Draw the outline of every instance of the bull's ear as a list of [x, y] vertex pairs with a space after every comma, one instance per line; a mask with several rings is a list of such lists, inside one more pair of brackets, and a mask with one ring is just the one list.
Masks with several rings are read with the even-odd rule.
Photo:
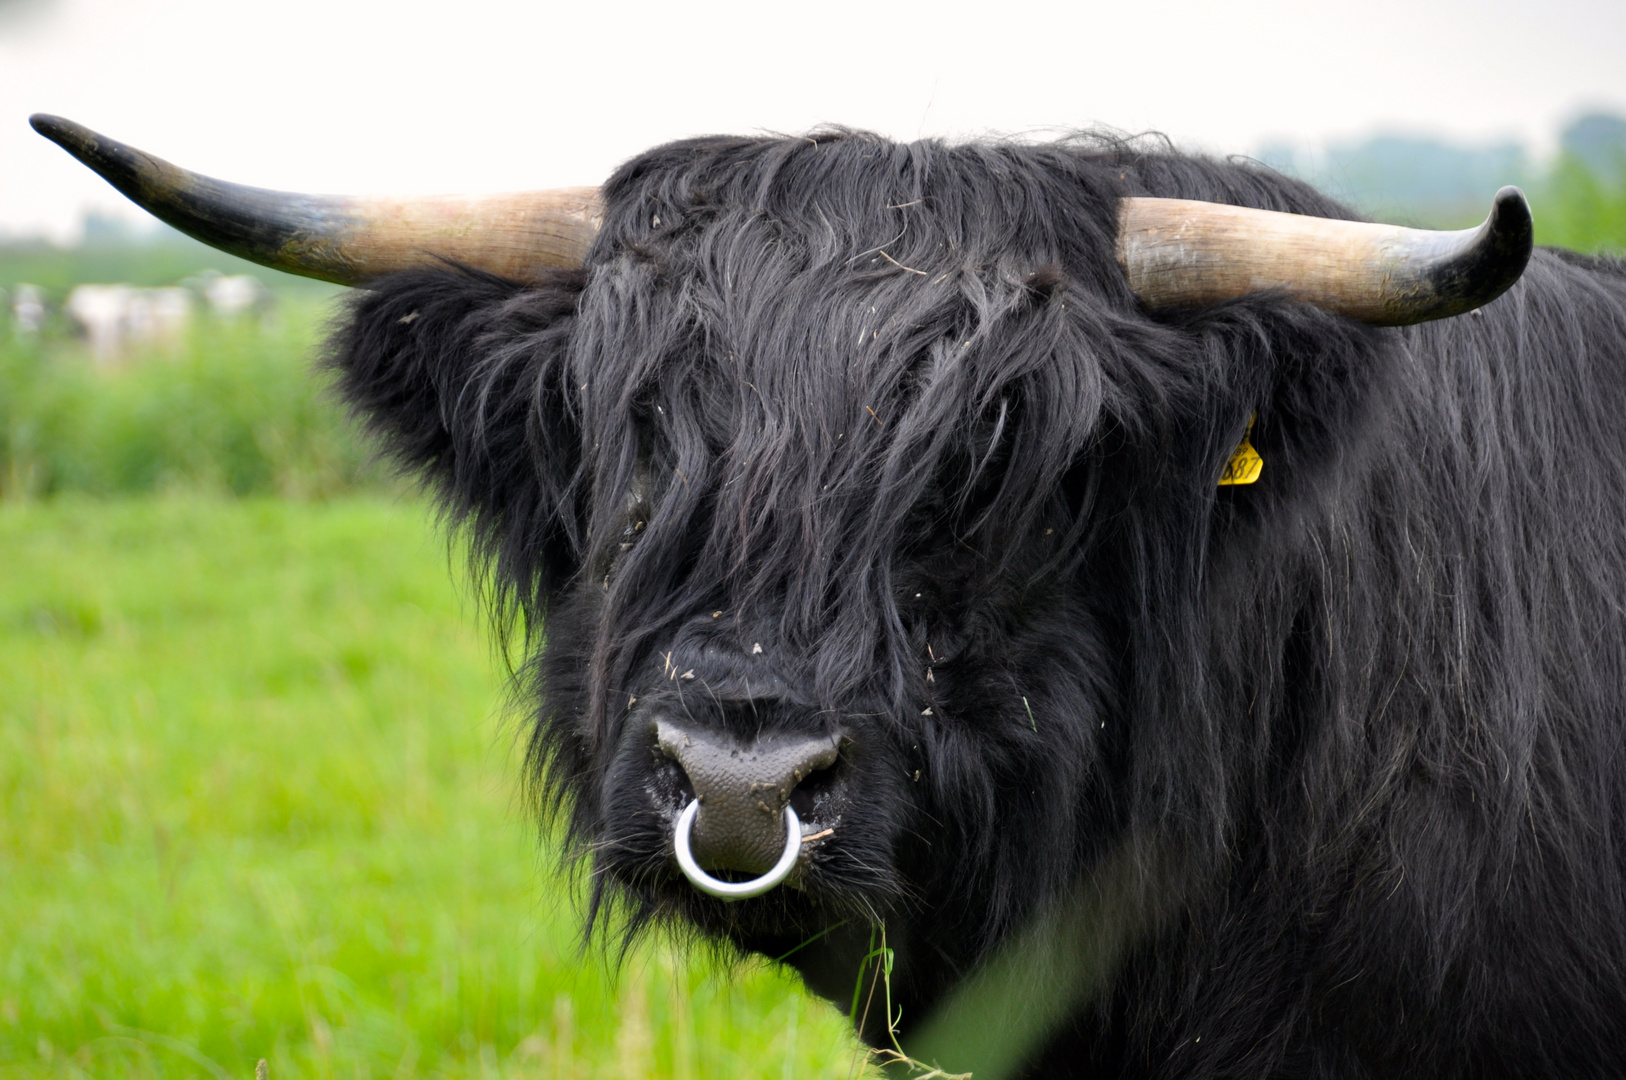
[[476, 556], [484, 559], [500, 595], [515, 600], [527, 614], [535, 614], [553, 587], [576, 571], [582, 529], [575, 508], [581, 446], [566, 350], [585, 276], [582, 271], [558, 271], [527, 287], [475, 271], [452, 268], [394, 274], [356, 291], [330, 345], [327, 362], [346, 401], [378, 437], [386, 454], [429, 483], [454, 521], [469, 526]]

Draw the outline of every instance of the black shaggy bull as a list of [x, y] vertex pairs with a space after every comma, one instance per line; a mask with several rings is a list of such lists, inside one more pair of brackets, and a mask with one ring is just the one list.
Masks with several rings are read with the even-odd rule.
[[1257, 168], [1092, 137], [1049, 145], [893, 143], [862, 134], [686, 141], [636, 157], [599, 190], [394, 204], [280, 195], [191, 175], [60, 120], [35, 124], [165, 219], [214, 243], [286, 269], [362, 285], [331, 354], [347, 400], [470, 528], [502, 611], [519, 615], [534, 647], [535, 781], [593, 860], [593, 913], [620, 909], [634, 929], [667, 916], [797, 967], [812, 988], [851, 1009], [863, 1037], [987, 1080], [997, 1075], [1206, 1077], [1594, 1077], [1626, 1073], [1626, 268], [1552, 250], [1526, 260], [1530, 219], [1513, 191], [1473, 237], [1364, 226], [1308, 187]]

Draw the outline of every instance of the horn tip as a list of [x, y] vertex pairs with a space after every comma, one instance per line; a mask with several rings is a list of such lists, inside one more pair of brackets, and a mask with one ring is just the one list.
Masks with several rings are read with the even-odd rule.
[[1532, 212], [1527, 198], [1519, 186], [1507, 185], [1498, 190], [1493, 200], [1491, 220], [1494, 229], [1511, 233], [1531, 233], [1533, 225]]
[[1505, 185], [1498, 190], [1493, 200], [1496, 205], [1526, 204], [1526, 198], [1521, 188], [1516, 185]]
[[1496, 290], [1498, 294], [1508, 288], [1521, 275], [1533, 252], [1534, 246], [1533, 216], [1527, 199], [1520, 187], [1509, 185], [1501, 188], [1496, 194], [1485, 228], [1492, 239], [1493, 249], [1500, 258], [1504, 283]]
[[29, 118], [29, 124], [38, 133], [55, 141], [67, 133], [72, 129], [79, 126], [65, 118], [47, 113], [34, 113]]
[[79, 157], [95, 145], [96, 135], [89, 129], [66, 118], [46, 113], [36, 113], [29, 117], [30, 126], [39, 134]]

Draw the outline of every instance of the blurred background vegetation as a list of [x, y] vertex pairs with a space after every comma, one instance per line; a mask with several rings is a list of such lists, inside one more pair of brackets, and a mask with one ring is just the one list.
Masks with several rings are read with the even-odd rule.
[[1378, 220], [1435, 228], [1462, 228], [1482, 220], [1494, 192], [1505, 183], [1522, 185], [1531, 200], [1538, 243], [1587, 252], [1626, 252], [1626, 117], [1608, 113], [1588, 113], [1575, 118], [1559, 132], [1556, 155], [1538, 164], [1529, 149], [1515, 142], [1480, 145], [1458, 144], [1432, 138], [1389, 133], [1318, 147], [1279, 142], [1259, 148], [1256, 158], [1282, 171], [1307, 179]]
[[290, 290], [265, 319], [198, 320], [185, 327], [177, 342], [128, 344], [125, 354], [97, 362], [65, 326], [48, 324], [40, 333], [15, 335], [0, 347], [0, 498], [34, 498], [74, 492], [98, 495], [155, 493], [176, 490], [237, 496], [261, 494], [319, 498], [386, 485], [387, 477], [310, 368], [329, 302]]
[[[312, 362], [342, 293], [240, 263], [171, 233], [140, 235], [92, 218], [78, 247], [1, 243], [0, 250], [0, 750], [0, 1080], [53, 1076], [247, 1077], [262, 1056], [278, 1077], [839, 1077], [864, 1068], [842, 1018], [763, 962], [734, 962], [653, 939], [621, 962], [579, 942], [577, 895], [518, 795], [517, 723], [505, 718], [505, 660], [490, 647], [460, 565], [416, 490], [391, 476], [329, 396]], [[1319, 149], [1263, 147], [1260, 160], [1315, 181], [1378, 219], [1448, 228], [1478, 222], [1500, 183], [1520, 182], [1531, 196], [1540, 242], [1591, 252], [1626, 252], [1626, 118], [1592, 115], [1567, 127], [1555, 158], [1539, 165], [1518, 145], [1471, 147], [1393, 136]], [[88, 283], [126, 283], [119, 302], [163, 296], [192, 313], [158, 332], [99, 340], [72, 317], [74, 289]], [[264, 285], [247, 308], [217, 310], [211, 292], [225, 279]]]

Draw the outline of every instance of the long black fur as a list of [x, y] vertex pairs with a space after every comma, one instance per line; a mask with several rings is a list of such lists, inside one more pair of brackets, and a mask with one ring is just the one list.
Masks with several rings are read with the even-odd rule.
[[[790, 960], [829, 995], [849, 994], [869, 919], [886, 919], [906, 1033], [978, 961], [1120, 851], [1168, 891], [1166, 915], [1139, 930], [1106, 985], [1034, 1053], [1035, 1073], [1118, 1076], [1600, 1076], [1626, 1073], [1626, 277], [1620, 264], [1541, 250], [1516, 288], [1476, 314], [1404, 330], [1375, 330], [1270, 295], [1168, 318], [1139, 309], [1112, 256], [1119, 196], [1172, 195], [1339, 218], [1346, 209], [1267, 170], [1091, 136], [1048, 145], [897, 143], [839, 130], [798, 139], [701, 139], [656, 149], [625, 165], [606, 186], [607, 219], [586, 268], [530, 288], [454, 269], [396, 275], [359, 294], [332, 351], [345, 396], [470, 529], [502, 610], [519, 614], [533, 647], [534, 769], [594, 862], [594, 911], [619, 903], [633, 927], [667, 914], [770, 956], [847, 919]], [[837, 725], [849, 735], [842, 828], [817, 852], [808, 886], [729, 906], [695, 895], [673, 873], [664, 818], [649, 798], [648, 716], [676, 708], [718, 724]], [[1216, 479], [1252, 416], [1265, 471], [1255, 486], [1216, 488]]]

